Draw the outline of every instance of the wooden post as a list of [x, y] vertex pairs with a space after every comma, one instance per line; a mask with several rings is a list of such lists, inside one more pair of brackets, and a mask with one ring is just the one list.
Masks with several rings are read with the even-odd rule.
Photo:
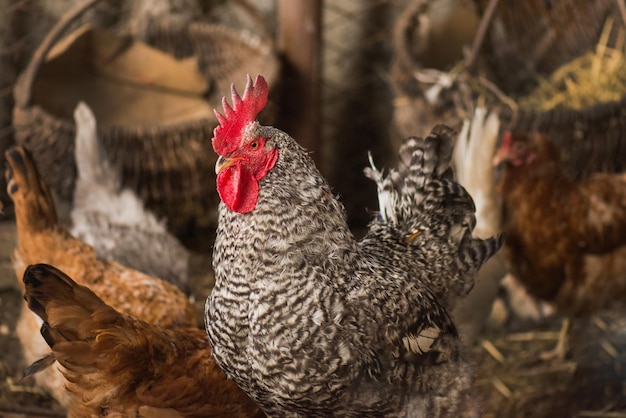
[[321, 85], [320, 74], [321, 68], [320, 57], [322, 0], [278, 0], [278, 46], [283, 58], [284, 69], [282, 78], [281, 101], [280, 111], [277, 125], [295, 139], [303, 146], [313, 153], [313, 158], [320, 164], [321, 140]]

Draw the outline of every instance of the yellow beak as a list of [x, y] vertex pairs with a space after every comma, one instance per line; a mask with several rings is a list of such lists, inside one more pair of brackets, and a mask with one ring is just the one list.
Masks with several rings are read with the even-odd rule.
[[218, 173], [224, 169], [229, 167], [236, 163], [239, 159], [240, 158], [235, 158], [219, 156], [216, 162], [215, 167], [215, 171], [217, 175]]

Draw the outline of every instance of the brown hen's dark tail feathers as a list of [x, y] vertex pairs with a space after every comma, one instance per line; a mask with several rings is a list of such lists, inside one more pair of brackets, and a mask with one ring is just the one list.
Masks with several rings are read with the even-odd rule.
[[[50, 265], [41, 263], [28, 266], [23, 277], [25, 288], [25, 299], [30, 309], [35, 313], [45, 322], [59, 323], [59, 319], [66, 319], [70, 325], [75, 325], [85, 318], [89, 317], [95, 311], [101, 309], [111, 309], [98, 296], [85, 286], [81, 286], [60, 270]], [[72, 315], [49, 318], [49, 314], [58, 315], [57, 309], [53, 311], [49, 308], [62, 308], [63, 307], [73, 307]], [[69, 326], [63, 331], [73, 331]]]
[[[91, 331], [88, 326], [84, 326], [91, 318], [94, 311], [106, 310], [112, 313], [117, 313], [102, 301], [98, 296], [86, 287], [79, 285], [63, 272], [52, 266], [45, 264], [37, 264], [28, 266], [24, 274], [23, 279], [25, 290], [24, 298], [29, 308], [45, 322], [41, 327], [41, 333], [46, 342], [53, 351], [56, 344], [65, 342], [78, 341], [86, 337], [81, 333], [87, 333]], [[28, 367], [24, 373], [24, 377], [31, 375], [43, 370], [53, 364], [56, 360], [52, 352]]]
[[23, 146], [14, 146], [5, 151], [5, 158], [6, 162], [5, 175], [7, 186], [7, 191], [14, 203], [16, 219], [18, 229], [26, 228], [31, 231], [44, 230], [56, 226], [58, 222], [54, 201], [48, 187], [43, 180], [30, 153]]

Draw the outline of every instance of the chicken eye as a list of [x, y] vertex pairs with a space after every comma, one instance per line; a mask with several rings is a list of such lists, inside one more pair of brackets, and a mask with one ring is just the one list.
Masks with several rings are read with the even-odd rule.
[[258, 141], [254, 141], [250, 143], [250, 147], [253, 149], [256, 149], [257, 148], [259, 144], [258, 145]]

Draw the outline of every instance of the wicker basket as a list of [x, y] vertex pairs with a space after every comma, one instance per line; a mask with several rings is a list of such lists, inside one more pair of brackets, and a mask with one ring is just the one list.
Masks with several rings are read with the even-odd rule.
[[[134, 189], [150, 209], [166, 219], [171, 230], [181, 238], [199, 228], [215, 226], [218, 199], [215, 187], [214, 165], [217, 158], [208, 142], [218, 121], [212, 115], [194, 120], [169, 122], [165, 117], [148, 123], [117, 125], [99, 123], [98, 130], [107, 155], [120, 168], [124, 185]], [[40, 99], [37, 90], [47, 54], [74, 20], [98, 0], [91, 0], [62, 17], [45, 38], [20, 76], [14, 90], [15, 105], [13, 119], [16, 142], [25, 146], [32, 152], [43, 176], [56, 194], [67, 200], [72, 199], [76, 174], [74, 155], [75, 126], [71, 115], [76, 103], [61, 103], [63, 98], [48, 97], [44, 105]], [[228, 95], [231, 82], [243, 83], [247, 74], [263, 74], [272, 88], [269, 110], [260, 116], [271, 120], [271, 110], [279, 72], [278, 59], [270, 42], [248, 33], [213, 24], [193, 23], [185, 28], [155, 27], [148, 30], [147, 43], [180, 59], [195, 54], [198, 58], [198, 68], [210, 83], [210, 90], [205, 98], [211, 108], [221, 108], [221, 97]], [[122, 109], [133, 104], [121, 101], [114, 104]]]
[[[620, 19], [617, 2], [613, 0], [580, 1], [576, 0], [525, 0], [523, 1], [499, 1], [486, 34], [484, 49], [489, 66], [493, 71], [494, 79], [500, 88], [506, 91], [514, 91], [518, 89], [524, 89], [530, 76], [537, 74], [549, 74], [565, 63], [583, 54], [597, 43], [605, 21], [609, 15], [614, 15], [616, 19]], [[485, 11], [489, 0], [473, 0], [481, 14]]]
[[[498, 111], [502, 129], [530, 132], [537, 130], [545, 132], [558, 144], [570, 175], [576, 178], [584, 177], [596, 171], [617, 172], [626, 170], [626, 90], [620, 101], [602, 103], [580, 110], [565, 108], [559, 108], [544, 112], [521, 108], [513, 101], [501, 101], [502, 97], [493, 96], [487, 99], [487, 108]], [[391, 82], [396, 98], [394, 121], [402, 135], [423, 134], [435, 123], [446, 123], [459, 130], [465, 117], [472, 113], [480, 92], [476, 87], [475, 78], [466, 73], [450, 77], [450, 83], [438, 86], [442, 89], [434, 100], [427, 95], [433, 90], [433, 82], [426, 80], [432, 70], [424, 66], [414, 52], [422, 48], [417, 44], [423, 40], [420, 24], [424, 21], [423, 15], [427, 13], [430, 3], [425, 0], [418, 0], [410, 3], [398, 20], [395, 28], [394, 41], [394, 57], [391, 70]], [[480, 71], [491, 79], [499, 79], [496, 75], [505, 65], [492, 65], [495, 57], [489, 55], [493, 49], [489, 48], [483, 53]], [[504, 95], [515, 98], [517, 92], [503, 90]], [[593, 48], [598, 39], [594, 39], [585, 49]], [[459, 68], [464, 64], [460, 61], [450, 65]], [[436, 72], [439, 76], [446, 73]]]

